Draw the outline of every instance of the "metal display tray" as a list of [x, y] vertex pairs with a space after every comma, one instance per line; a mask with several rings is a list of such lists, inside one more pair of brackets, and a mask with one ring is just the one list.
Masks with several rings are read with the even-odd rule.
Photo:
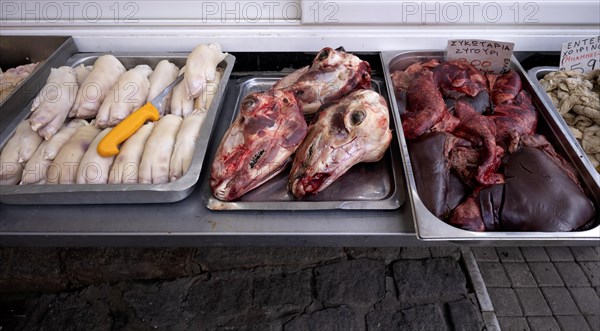
[[[0, 202], [10, 204], [106, 204], [165, 203], [179, 201], [191, 194], [199, 178], [211, 133], [221, 105], [229, 77], [232, 71], [235, 60], [234, 56], [228, 55], [218, 66], [224, 69], [223, 77], [209, 110], [197, 141], [190, 169], [180, 178], [172, 182], [161, 184], [68, 184], [46, 185], [8, 185], [0, 187]], [[154, 68], [159, 61], [166, 59], [181, 67], [185, 64], [188, 53], [137, 54], [133, 53], [114, 54], [128, 70], [140, 64], [147, 64]], [[22, 109], [13, 121], [11, 126], [0, 134], [0, 149], [4, 147], [20, 122], [29, 116], [31, 103]], [[75, 67], [80, 64], [91, 65], [102, 53], [80, 53], [69, 58], [65, 65]], [[42, 80], [44, 84], [47, 77], [39, 77]]]
[[[301, 200], [296, 200], [288, 189], [288, 177], [290, 166], [278, 175], [255, 189], [247, 193], [236, 201], [228, 202], [219, 200], [213, 196], [208, 181], [202, 184], [204, 199], [207, 207], [212, 210], [304, 210], [349, 209], [382, 210], [399, 208], [405, 202], [404, 181], [402, 173], [397, 140], [393, 140], [382, 160], [372, 163], [360, 163], [356, 165], [325, 190], [315, 195], [305, 197]], [[222, 139], [225, 132], [235, 119], [239, 111], [242, 100], [248, 94], [267, 90], [285, 75], [279, 74], [265, 77], [265, 74], [253, 74], [236, 81], [236, 93], [237, 97], [234, 104], [228, 103], [222, 112], [219, 130], [216, 131], [213, 143], [218, 145]], [[372, 88], [383, 95], [389, 105], [389, 100], [383, 78], [372, 78]], [[396, 126], [390, 113], [390, 128], [394, 131]], [[210, 160], [211, 164], [215, 157], [214, 152]]]
[[583, 155], [582, 161], [585, 165], [585, 169], [595, 181], [596, 185], [600, 185], [600, 174], [594, 167], [584, 151], [583, 148], [569, 129], [567, 124], [540, 83], [540, 81], [546, 74], [558, 71], [559, 67], [542, 66], [544, 67], [534, 67], [527, 71], [530, 80], [531, 80], [535, 90], [545, 107], [551, 114], [555, 118], [568, 142]]
[[[600, 236], [600, 213], [596, 212], [596, 219], [591, 229], [583, 231], [557, 232], [476, 232], [460, 229], [446, 223], [432, 214], [422, 202], [417, 191], [412, 167], [408, 152], [407, 144], [401, 125], [398, 125], [397, 133], [401, 148], [401, 156], [403, 160], [408, 191], [407, 201], [411, 206], [417, 237], [422, 240], [441, 241], [451, 241], [459, 243], [468, 243], [492, 241], [521, 242], [550, 241], [567, 243], [571, 241], [597, 243]], [[596, 211], [600, 211], [600, 186], [590, 175], [583, 161], [585, 157], [579, 149], [573, 148], [554, 113], [550, 110], [536, 92], [524, 69], [513, 56], [511, 65], [511, 69], [518, 72], [523, 82], [523, 88], [531, 94], [533, 102], [539, 114], [538, 128], [537, 132], [545, 135], [559, 153], [574, 165], [578, 172], [582, 186], [585, 192], [593, 201]], [[403, 70], [413, 63], [432, 58], [444, 60], [444, 51], [394, 52], [389, 51], [381, 54], [390, 97], [392, 101], [391, 106], [396, 116], [400, 117], [404, 109], [401, 100], [397, 98], [392, 84], [391, 71]], [[401, 123], [399, 117], [396, 123]]]
[[22, 81], [16, 90], [13, 91], [4, 101], [0, 102], [0, 132], [3, 132], [8, 126], [10, 120], [30, 102], [43, 87], [50, 72], [51, 68], [63, 65], [69, 57], [76, 53], [77, 49], [73, 39], [70, 37], [60, 36], [0, 36], [0, 66], [3, 71], [25, 64], [40, 62], [27, 78]]

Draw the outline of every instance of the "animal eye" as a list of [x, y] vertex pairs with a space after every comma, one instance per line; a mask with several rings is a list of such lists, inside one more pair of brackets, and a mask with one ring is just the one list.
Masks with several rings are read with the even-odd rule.
[[299, 90], [295, 91], [295, 94], [298, 96], [302, 96], [304, 93], [304, 91], [302, 90]]
[[354, 111], [351, 116], [351, 121], [354, 126], [361, 124], [365, 117], [365, 113], [362, 111]]
[[254, 97], [247, 97], [242, 103], [242, 109], [248, 110], [254, 107], [256, 103], [256, 101]]
[[326, 49], [320, 52], [317, 57], [318, 61], [322, 61], [328, 58], [329, 56], [329, 51], [330, 50]]

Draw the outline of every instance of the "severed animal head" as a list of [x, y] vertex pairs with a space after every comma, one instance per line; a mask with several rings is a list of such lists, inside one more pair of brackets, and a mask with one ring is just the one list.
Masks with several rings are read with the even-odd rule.
[[267, 181], [282, 171], [288, 163], [291, 155], [295, 152], [307, 133], [307, 125], [299, 106], [292, 92], [278, 91], [269, 91], [250, 94], [243, 99], [238, 116], [224, 136], [213, 163], [210, 183], [215, 197], [221, 200], [228, 201], [236, 199]]
[[298, 198], [308, 194], [314, 194], [320, 192], [349, 170], [354, 165], [361, 162], [376, 162], [382, 158], [391, 141], [392, 135], [389, 126], [389, 113], [387, 105], [382, 96], [371, 90], [359, 90], [352, 93], [321, 111], [316, 119], [309, 127], [308, 135], [296, 153], [289, 179], [289, 185], [294, 196]]
[[371, 73], [370, 64], [354, 55], [340, 50], [335, 50], [331, 48], [324, 48], [316, 56], [311, 66], [300, 69], [284, 78], [274, 85], [273, 89], [282, 89], [293, 92], [301, 105], [305, 114], [314, 114], [321, 106], [337, 100], [351, 92], [358, 89], [366, 89], [370, 88], [371, 78]]

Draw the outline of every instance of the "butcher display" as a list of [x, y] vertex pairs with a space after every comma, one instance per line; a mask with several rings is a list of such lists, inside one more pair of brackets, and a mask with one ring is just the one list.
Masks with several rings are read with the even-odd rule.
[[405, 100], [405, 111], [401, 115], [403, 131], [406, 138], [418, 192], [423, 203], [437, 217], [459, 228], [472, 231], [569, 231], [585, 229], [594, 222], [595, 210], [593, 202], [585, 194], [571, 165], [557, 153], [544, 136], [537, 134], [538, 114], [528, 92], [523, 89], [520, 75], [513, 70], [499, 75], [484, 75], [465, 62], [454, 61], [442, 62], [434, 59], [411, 64], [406, 70], [392, 72], [392, 79], [399, 100]]
[[317, 112], [321, 106], [330, 103], [339, 99], [355, 90], [362, 89], [369, 89], [371, 85], [371, 71], [370, 64], [354, 55], [340, 50], [335, 50], [331, 48], [323, 48], [314, 59], [312, 65], [300, 69], [283, 78], [273, 86], [273, 89], [281, 89], [285, 91], [293, 92], [301, 106], [302, 110], [305, 114], [313, 114]]
[[224, 136], [219, 147], [212, 165], [210, 183], [214, 196], [221, 200], [228, 201], [236, 199], [267, 181], [284, 170], [291, 157], [307, 134], [307, 126], [300, 107], [293, 93], [279, 90], [260, 92], [247, 95], [241, 103], [241, 108], [235, 120]]
[[389, 128], [389, 112], [386, 102], [380, 94], [371, 90], [358, 90], [346, 96], [338, 102], [327, 107], [319, 112], [316, 119], [310, 125], [306, 139], [302, 143], [296, 154], [289, 177], [289, 183], [291, 191], [295, 197], [299, 198], [309, 194], [315, 194], [325, 189], [346, 172], [353, 166], [361, 162], [374, 162], [379, 161], [387, 150], [392, 138], [392, 134]]
[[95, 117], [103, 102], [114, 84], [118, 81], [120, 76], [125, 73], [126, 69], [117, 58], [110, 54], [106, 54], [99, 57], [95, 62], [91, 71], [87, 76], [77, 91], [77, 95], [69, 116], [86, 119], [91, 119]]
[[52, 68], [45, 85], [34, 100], [31, 109], [32, 113], [29, 119], [32, 129], [46, 140], [50, 139], [62, 126], [68, 114], [74, 103], [78, 88], [76, 72], [73, 68], [67, 66], [63, 66], [58, 68]]

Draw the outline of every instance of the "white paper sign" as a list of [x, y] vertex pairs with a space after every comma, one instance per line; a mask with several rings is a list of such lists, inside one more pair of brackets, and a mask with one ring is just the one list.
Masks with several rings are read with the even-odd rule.
[[484, 73], [492, 73], [497, 74], [509, 71], [514, 45], [514, 43], [487, 40], [469, 39], [459, 39], [457, 40], [449, 40], [446, 51], [447, 60], [455, 60], [466, 61]]
[[600, 67], [600, 36], [595, 36], [565, 43], [562, 44], [560, 63], [560, 70], [576, 70], [583, 73], [588, 72]]

